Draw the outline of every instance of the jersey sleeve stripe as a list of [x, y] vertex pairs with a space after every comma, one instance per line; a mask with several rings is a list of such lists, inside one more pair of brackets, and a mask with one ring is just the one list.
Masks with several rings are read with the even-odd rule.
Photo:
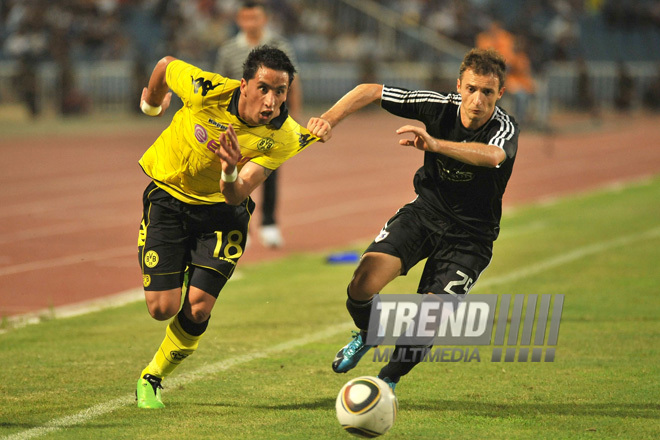
[[496, 107], [495, 119], [500, 123], [500, 127], [494, 136], [490, 139], [489, 144], [494, 145], [498, 147], [503, 149], [505, 142], [509, 140], [514, 136], [515, 132], [515, 128], [509, 116]]
[[444, 95], [440, 93], [432, 91], [413, 91], [392, 87], [383, 86], [382, 100], [398, 103], [409, 103], [430, 102], [447, 104], [451, 102], [456, 103], [460, 102], [460, 95], [452, 94], [448, 94]]

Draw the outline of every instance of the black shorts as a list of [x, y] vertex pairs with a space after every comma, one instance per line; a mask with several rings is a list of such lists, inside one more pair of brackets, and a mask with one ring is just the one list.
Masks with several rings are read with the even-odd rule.
[[454, 222], [423, 207], [418, 199], [401, 208], [387, 223], [365, 252], [379, 252], [395, 256], [401, 259], [403, 267], [401, 275], [406, 275], [410, 269], [423, 259], [427, 259], [418, 288], [418, 293], [454, 294], [458, 295], [467, 294], [480, 275], [490, 263], [492, 256], [492, 242], [476, 239]]
[[178, 200], [151, 182], [144, 191], [143, 200], [143, 216], [138, 239], [138, 254], [143, 276], [143, 289], [153, 291], [173, 289], [182, 285], [185, 268], [196, 269], [197, 276], [191, 275], [190, 284], [200, 288], [216, 296], [224, 284], [231, 276], [239, 259], [244, 251], [248, 233], [248, 226], [254, 207], [254, 202], [249, 198], [240, 205], [234, 206], [223, 203], [208, 205], [191, 205]]

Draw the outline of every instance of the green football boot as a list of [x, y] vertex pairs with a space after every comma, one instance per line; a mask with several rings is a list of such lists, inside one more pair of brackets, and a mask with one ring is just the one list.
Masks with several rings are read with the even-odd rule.
[[161, 379], [146, 373], [144, 376], [138, 380], [136, 394], [138, 408], [157, 409], [164, 408], [165, 406], [161, 399]]

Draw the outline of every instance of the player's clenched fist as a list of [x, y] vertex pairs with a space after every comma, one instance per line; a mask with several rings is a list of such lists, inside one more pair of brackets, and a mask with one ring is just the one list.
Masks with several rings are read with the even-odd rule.
[[330, 124], [327, 120], [318, 117], [314, 117], [309, 120], [307, 125], [307, 129], [315, 136], [319, 138], [321, 142], [326, 142], [331, 138], [332, 134], [332, 128]]

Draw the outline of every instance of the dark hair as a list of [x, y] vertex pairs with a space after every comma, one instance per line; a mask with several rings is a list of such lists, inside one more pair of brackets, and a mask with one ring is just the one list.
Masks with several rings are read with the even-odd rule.
[[281, 50], [272, 46], [263, 45], [255, 48], [251, 51], [243, 65], [243, 78], [248, 81], [254, 78], [258, 69], [263, 66], [274, 70], [287, 72], [289, 77], [289, 86], [292, 83], [296, 70], [288, 56]]
[[250, 0], [246, 1], [243, 1], [241, 5], [240, 4], [240, 9], [244, 9], [261, 8], [265, 11], [267, 10], [266, 4], [262, 1], [254, 0]]
[[463, 73], [468, 69], [473, 70], [475, 74], [482, 75], [486, 75], [493, 74], [497, 76], [499, 80], [499, 88], [503, 88], [506, 77], [506, 62], [503, 56], [493, 49], [476, 49], [476, 48], [469, 51], [465, 56], [459, 70], [459, 77], [462, 78]]

